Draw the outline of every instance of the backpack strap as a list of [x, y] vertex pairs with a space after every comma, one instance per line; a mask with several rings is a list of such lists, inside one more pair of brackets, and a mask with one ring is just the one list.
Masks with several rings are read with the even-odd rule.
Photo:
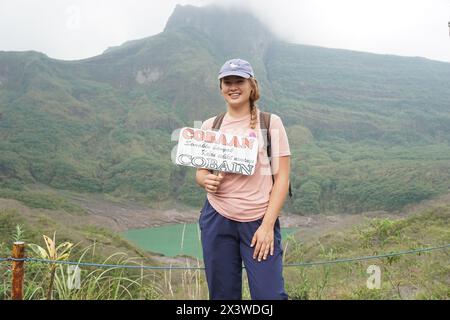
[[226, 112], [223, 112], [215, 117], [214, 122], [213, 120], [212, 130], [217, 131], [220, 129], [221, 125], [225, 115], [226, 115]]
[[267, 112], [260, 111], [260, 126], [261, 130], [266, 130], [266, 136], [263, 136], [267, 149], [267, 153], [268, 157], [271, 157], [271, 139], [270, 132], [269, 127], [270, 129], [270, 124], [271, 114]]
[[[269, 158], [270, 166], [271, 164], [271, 143], [270, 124], [271, 114], [267, 112], [264, 112], [260, 111], [260, 126], [261, 130], [266, 130], [267, 135], [263, 135], [264, 141], [266, 145], [267, 149], [267, 155]], [[289, 196], [291, 199], [292, 195], [291, 184], [289, 180]], [[274, 177], [272, 174], [272, 180], [274, 183]]]
[[[220, 128], [223, 121], [224, 117], [226, 114], [226, 112], [223, 112], [215, 117], [211, 130], [216, 131], [218, 131]], [[209, 172], [217, 175], [219, 171], [217, 170], [208, 170], [211, 171]]]

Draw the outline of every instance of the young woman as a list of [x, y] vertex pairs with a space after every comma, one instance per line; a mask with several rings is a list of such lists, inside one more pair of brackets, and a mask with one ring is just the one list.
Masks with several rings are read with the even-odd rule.
[[[250, 176], [220, 172], [216, 175], [205, 169], [197, 169], [196, 181], [208, 194], [199, 219], [205, 268], [210, 299], [242, 299], [242, 262], [245, 267], [252, 299], [276, 300], [288, 298], [284, 288], [284, 280], [282, 274], [282, 252], [280, 226], [278, 216], [288, 192], [290, 161], [290, 151], [287, 136], [280, 118], [272, 113], [270, 123], [272, 169], [268, 160], [264, 138], [265, 133], [260, 130], [260, 112], [255, 103], [260, 97], [258, 85], [251, 66], [247, 61], [240, 59], [233, 59], [225, 62], [219, 73], [220, 89], [228, 107], [219, 131], [237, 135], [258, 137], [258, 157], [254, 174]], [[202, 126], [202, 130], [211, 130], [215, 117], [205, 120]]]

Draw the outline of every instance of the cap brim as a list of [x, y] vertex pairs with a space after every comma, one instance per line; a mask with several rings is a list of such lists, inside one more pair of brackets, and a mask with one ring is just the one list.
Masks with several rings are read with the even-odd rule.
[[249, 74], [244, 72], [236, 71], [229, 71], [227, 72], [226, 72], [219, 74], [218, 79], [221, 79], [227, 76], [237, 76], [245, 78], [249, 78], [252, 76]]

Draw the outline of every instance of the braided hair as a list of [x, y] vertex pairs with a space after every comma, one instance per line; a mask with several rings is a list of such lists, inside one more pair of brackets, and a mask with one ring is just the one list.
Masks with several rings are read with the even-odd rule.
[[250, 96], [250, 111], [251, 115], [250, 120], [250, 125], [251, 129], [255, 129], [256, 128], [257, 120], [257, 107], [255, 103], [260, 97], [260, 94], [257, 80], [254, 78], [249, 78], [250, 83], [252, 90]]

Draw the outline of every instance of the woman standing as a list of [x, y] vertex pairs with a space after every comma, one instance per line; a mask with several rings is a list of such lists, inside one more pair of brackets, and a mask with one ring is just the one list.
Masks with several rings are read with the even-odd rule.
[[[233, 59], [225, 62], [219, 73], [220, 89], [227, 106], [227, 111], [221, 122], [220, 131], [237, 135], [257, 137], [259, 146], [257, 162], [254, 174], [250, 176], [220, 172], [217, 176], [206, 169], [197, 169], [196, 181], [208, 194], [199, 219], [206, 275], [209, 289], [210, 299], [242, 299], [242, 262], [246, 269], [252, 299], [287, 299], [282, 272], [282, 252], [280, 226], [278, 216], [287, 195], [289, 182], [290, 152], [287, 136], [280, 117], [272, 114], [270, 118], [271, 148], [271, 166], [268, 159], [264, 137], [266, 133], [261, 131], [261, 113], [255, 104], [260, 96], [258, 85], [251, 66], [247, 61], [240, 59]], [[216, 116], [205, 121], [202, 126], [202, 130], [212, 130]]]

